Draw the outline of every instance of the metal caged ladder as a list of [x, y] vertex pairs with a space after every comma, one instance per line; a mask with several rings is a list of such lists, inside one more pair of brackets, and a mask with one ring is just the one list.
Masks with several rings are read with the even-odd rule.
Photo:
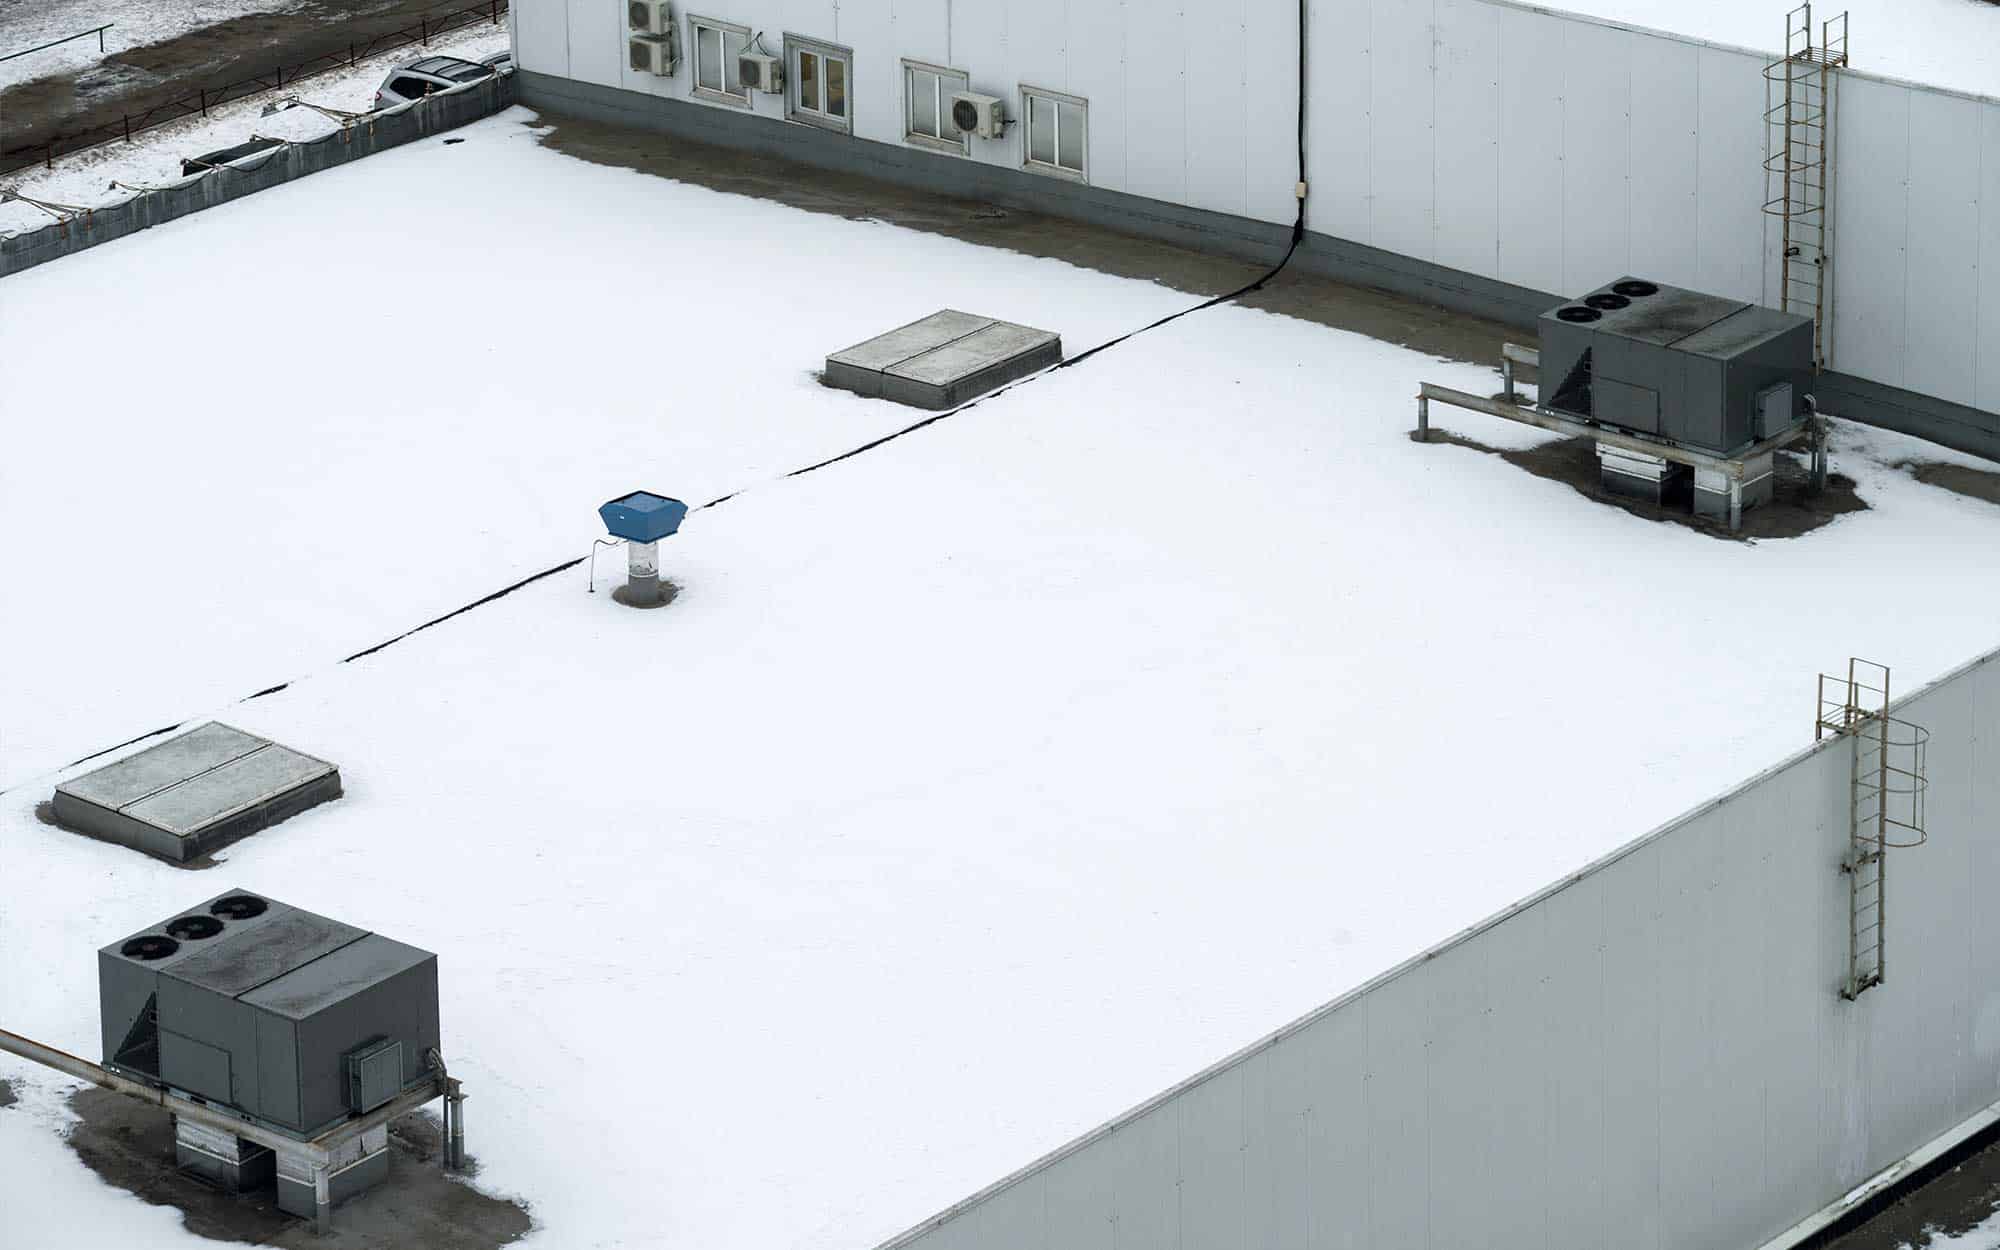
[[1922, 845], [1926, 838], [1925, 814], [1927, 730], [1889, 715], [1889, 668], [1852, 658], [1845, 676], [1821, 674], [1819, 678], [1816, 740], [1844, 736], [1850, 743], [1850, 842], [1840, 868], [1847, 878], [1850, 898], [1847, 975], [1840, 991], [1850, 1001], [1884, 980], [1885, 851]]
[[1838, 68], [1848, 64], [1847, 13], [1823, 23], [1815, 46], [1810, 2], [1788, 13], [1785, 58], [1765, 66], [1767, 149], [1764, 211], [1781, 220], [1780, 309], [1814, 319], [1814, 368], [1823, 368], [1827, 362], [1832, 236], [1830, 184]]

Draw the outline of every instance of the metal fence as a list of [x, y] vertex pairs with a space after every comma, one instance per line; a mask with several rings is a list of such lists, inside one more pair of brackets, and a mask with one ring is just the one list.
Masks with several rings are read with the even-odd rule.
[[286, 87], [331, 70], [358, 66], [363, 60], [405, 47], [427, 46], [434, 37], [481, 24], [499, 25], [509, 12], [509, 0], [479, 0], [475, 3], [439, 8], [421, 16], [417, 23], [361, 40], [349, 41], [344, 47], [293, 65], [277, 65], [268, 71], [226, 83], [208, 85], [143, 111], [123, 114], [118, 121], [93, 126], [28, 145], [0, 149], [0, 175], [40, 163], [52, 167], [56, 158], [111, 142], [127, 142], [143, 131], [194, 116], [206, 116], [210, 110], [235, 100]]

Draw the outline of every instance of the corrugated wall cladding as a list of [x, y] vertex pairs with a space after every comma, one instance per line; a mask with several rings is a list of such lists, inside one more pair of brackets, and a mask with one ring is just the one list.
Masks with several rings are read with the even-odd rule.
[[[1627, 271], [1746, 300], [1775, 301], [1776, 234], [1764, 214], [1764, 56], [1497, 0], [1308, 0], [1309, 225], [1312, 230], [1535, 291], [1574, 294]], [[1090, 182], [1103, 188], [1283, 225], [1294, 216], [1298, 2], [1263, 0], [1203, 7], [1110, 0], [691, 0], [680, 9], [762, 30], [774, 52], [787, 30], [855, 49], [855, 134], [881, 143], [902, 144], [903, 57], [967, 70], [971, 88], [1004, 98], [1016, 113], [1022, 83], [1088, 98]], [[2000, 102], [1847, 74], [1840, 94], [1832, 367], [1986, 411], [2000, 411]], [[513, 12], [519, 62], [525, 69], [656, 96], [689, 99], [689, 70], [665, 79], [626, 67], [624, 0], [524, 0]], [[973, 143], [970, 160], [1014, 167], [1021, 159], [1018, 125], [1005, 141]], [[754, 112], [782, 117], [780, 97], [755, 96]], [[1865, 32], [1856, 32], [1857, 60], [1866, 64]]]
[[1803, 754], [1479, 928], [1403, 966], [894, 1242], [902, 1250], [1314, 1250], [1392, 1247], [1732, 1248], [1757, 1246], [2000, 1097], [2000, 917], [1977, 901], [2000, 891], [2000, 651], [1909, 699], [1898, 714], [1931, 728], [1930, 845], [1890, 853], [1885, 983], [1849, 1003], [1837, 994], [1845, 970], [1848, 900], [1840, 863], [1848, 837], [1849, 743], [1835, 741]]

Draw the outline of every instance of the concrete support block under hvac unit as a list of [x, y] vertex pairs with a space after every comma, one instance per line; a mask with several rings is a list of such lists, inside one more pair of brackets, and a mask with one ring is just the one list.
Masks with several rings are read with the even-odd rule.
[[228, 1193], [259, 1189], [272, 1183], [276, 1174], [276, 1159], [272, 1150], [226, 1133], [175, 1117], [176, 1164], [179, 1169], [199, 1176]]
[[1596, 448], [1600, 466], [1600, 485], [1606, 493], [1656, 504], [1662, 504], [1673, 486], [1684, 478], [1689, 471], [1687, 467], [1667, 460], [1599, 443]]
[[925, 409], [945, 410], [1062, 360], [1061, 340], [1055, 333], [953, 310], [944, 310], [829, 356], [821, 379], [826, 385]]
[[[388, 1129], [385, 1124], [369, 1131], [337, 1148], [328, 1171], [328, 1205], [334, 1206], [386, 1179], [390, 1169]], [[311, 1161], [303, 1152], [295, 1153], [282, 1149], [277, 1152], [275, 1172], [279, 1208], [291, 1214], [309, 1219], [315, 1218], [318, 1210]]]
[[335, 765], [223, 724], [212, 722], [57, 786], [52, 804], [55, 817], [62, 825], [178, 863], [185, 863], [341, 794], [341, 777]]
[[[1696, 515], [1726, 521], [1730, 515], [1729, 480], [1726, 474], [1718, 470], [1699, 468], [1694, 470], [1693, 510]], [[1742, 483], [1741, 508], [1745, 510], [1768, 502], [1773, 498], [1775, 489], [1774, 456], [1768, 453], [1745, 461]]]

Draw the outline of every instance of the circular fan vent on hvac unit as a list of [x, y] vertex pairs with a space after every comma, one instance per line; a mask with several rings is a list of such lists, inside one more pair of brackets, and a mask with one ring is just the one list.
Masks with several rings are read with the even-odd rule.
[[153, 961], [169, 957], [178, 950], [179, 943], [168, 937], [157, 935], [147, 935], [127, 941], [120, 949], [123, 956], [143, 961]]
[[199, 940], [212, 937], [222, 932], [224, 927], [223, 922], [212, 916], [195, 914], [181, 917], [165, 926], [167, 934], [173, 938], [183, 940]]
[[1603, 311], [1611, 311], [1624, 308], [1629, 306], [1630, 300], [1621, 295], [1610, 293], [1597, 293], [1586, 297], [1585, 302], [1589, 307]]
[[641, 0], [634, 0], [628, 7], [628, 21], [630, 28], [637, 30], [646, 30], [650, 24], [649, 6]]
[[267, 910], [268, 904], [260, 898], [246, 894], [229, 896], [219, 900], [210, 906], [209, 911], [211, 915], [232, 920], [243, 920], [263, 914]]
[[952, 117], [955, 128], [963, 132], [971, 133], [977, 131], [979, 124], [979, 110], [973, 102], [966, 100], [957, 100], [952, 105]]
[[1573, 305], [1560, 308], [1556, 314], [1559, 319], [1573, 323], [1588, 323], [1600, 319], [1601, 313], [1596, 309], [1579, 305]]
[[1625, 280], [1613, 284], [1612, 291], [1627, 298], [1639, 298], [1656, 294], [1659, 288], [1656, 284], [1642, 280]]

